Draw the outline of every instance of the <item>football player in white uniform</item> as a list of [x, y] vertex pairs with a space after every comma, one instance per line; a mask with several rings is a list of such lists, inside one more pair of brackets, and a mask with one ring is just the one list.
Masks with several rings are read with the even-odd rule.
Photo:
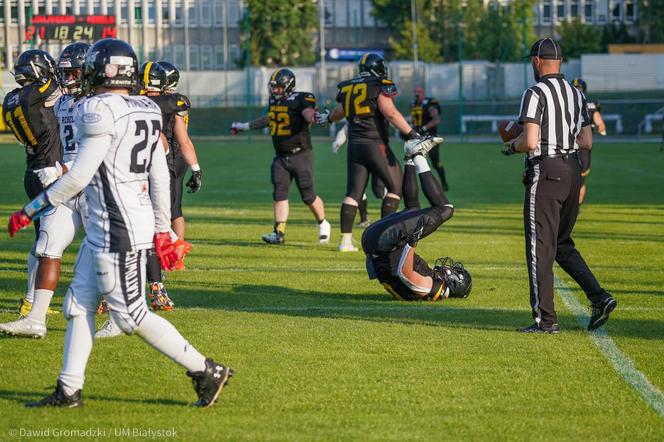
[[66, 294], [63, 311], [68, 321], [64, 350], [64, 360], [55, 391], [38, 402], [30, 403], [30, 407], [54, 406], [71, 408], [81, 406], [85, 369], [92, 349], [95, 326], [94, 316], [100, 299], [105, 297], [112, 318], [126, 334], [137, 334], [150, 345], [187, 369], [187, 375], [192, 378], [198, 398], [196, 405], [206, 407], [213, 404], [233, 373], [231, 369], [206, 358], [187, 342], [171, 323], [150, 311], [145, 300], [145, 270], [146, 250], [155, 247], [164, 270], [173, 270], [182, 258], [174, 245], [170, 230], [170, 198], [166, 159], [161, 139], [162, 115], [157, 105], [145, 97], [128, 95], [136, 82], [137, 58], [131, 46], [121, 40], [103, 39], [94, 44], [89, 51], [83, 69], [83, 86], [93, 94], [78, 107], [75, 120], [79, 153], [73, 166], [66, 174], [10, 218], [9, 231], [12, 236], [46, 209], [59, 206], [85, 188], [89, 219], [86, 225], [86, 236], [76, 261], [73, 280]]
[[[64, 251], [73, 240], [76, 233], [84, 223], [85, 213], [85, 197], [81, 194], [46, 212], [40, 218], [39, 237], [36, 244], [35, 253], [40, 260], [37, 272], [33, 305], [29, 313], [10, 323], [0, 324], [0, 331], [11, 335], [41, 338], [46, 336], [46, 315], [53, 295], [59, 281], [61, 257]], [[57, 161], [54, 166], [43, 168], [35, 172], [45, 189], [60, 177], [73, 163], [76, 157], [77, 147], [74, 139], [75, 135], [74, 117], [76, 104], [83, 96], [80, 78], [81, 70], [89, 45], [85, 43], [69, 44], [62, 52], [58, 62], [58, 71], [60, 75], [60, 83], [67, 93], [59, 97], [55, 104], [54, 109], [58, 121], [63, 152], [62, 165]]]

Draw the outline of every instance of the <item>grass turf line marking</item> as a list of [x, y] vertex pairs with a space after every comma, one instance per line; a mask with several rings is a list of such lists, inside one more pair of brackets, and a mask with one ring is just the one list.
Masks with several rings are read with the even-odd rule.
[[[638, 370], [631, 359], [624, 353], [620, 350], [608, 333], [603, 327], [599, 329], [588, 333], [592, 341], [607, 358], [616, 371], [621, 375], [625, 382], [638, 392], [643, 400], [662, 418], [664, 418], [664, 395], [657, 387], [652, 384], [642, 372]], [[587, 316], [584, 307], [573, 294], [570, 288], [559, 278], [555, 275], [555, 282], [558, 293], [567, 307], [573, 314], [585, 330], [587, 323]]]

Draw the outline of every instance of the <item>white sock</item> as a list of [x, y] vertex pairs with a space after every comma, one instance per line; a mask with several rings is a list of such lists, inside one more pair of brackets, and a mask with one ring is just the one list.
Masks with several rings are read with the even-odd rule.
[[341, 242], [344, 244], [352, 244], [352, 233], [341, 233]]
[[85, 376], [85, 371], [88, 359], [92, 350], [95, 328], [94, 315], [91, 314], [83, 316], [75, 316], [68, 320], [64, 347], [63, 366], [59, 376], [61, 382], [67, 395], [70, 395], [83, 388]]
[[430, 168], [428, 162], [424, 156], [422, 155], [417, 155], [412, 158], [417, 173], [419, 174], [430, 171]]
[[404, 165], [408, 166], [411, 165], [409, 166], [414, 166], [414, 163], [412, 159], [407, 159], [404, 163]]
[[34, 292], [34, 299], [31, 311], [29, 313], [27, 316], [29, 319], [43, 323], [45, 322], [47, 312], [52, 298], [54, 293], [52, 290], [42, 289], [36, 289]]
[[205, 357], [196, 350], [179, 332], [169, 321], [149, 311], [142, 321], [136, 332], [143, 340], [159, 351], [187, 369], [192, 372], [197, 372], [205, 370]]
[[32, 303], [34, 300], [34, 296], [36, 276], [39, 262], [37, 257], [34, 254], [34, 245], [30, 252], [29, 251], [27, 262], [27, 272], [28, 276], [27, 287], [25, 298], [28, 302]]

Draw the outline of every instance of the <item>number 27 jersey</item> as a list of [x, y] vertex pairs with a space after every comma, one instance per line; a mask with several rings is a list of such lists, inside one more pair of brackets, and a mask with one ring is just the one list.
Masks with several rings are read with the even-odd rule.
[[142, 96], [128, 96], [116, 94], [103, 94], [85, 99], [76, 109], [76, 140], [77, 144], [84, 138], [111, 137], [110, 146], [90, 183], [85, 190], [89, 218], [86, 228], [86, 240], [94, 250], [101, 252], [125, 252], [152, 248], [155, 229], [155, 217], [149, 191], [148, 177], [155, 149], [162, 149], [160, 141], [162, 118], [160, 108], [151, 100]]

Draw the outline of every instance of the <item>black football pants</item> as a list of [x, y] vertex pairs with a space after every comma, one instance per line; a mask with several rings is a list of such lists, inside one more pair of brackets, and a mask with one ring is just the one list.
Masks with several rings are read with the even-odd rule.
[[528, 167], [524, 175], [525, 194], [524, 207], [525, 246], [530, 286], [530, 300], [534, 318], [546, 326], [558, 322], [554, 306], [554, 287], [553, 264], [554, 260], [569, 274], [584, 291], [589, 300], [593, 303], [600, 301], [605, 295], [599, 284], [575, 246], [571, 236], [579, 210], [578, 200], [581, 183], [581, 170], [577, 154], [561, 157], [552, 157], [528, 161]]

